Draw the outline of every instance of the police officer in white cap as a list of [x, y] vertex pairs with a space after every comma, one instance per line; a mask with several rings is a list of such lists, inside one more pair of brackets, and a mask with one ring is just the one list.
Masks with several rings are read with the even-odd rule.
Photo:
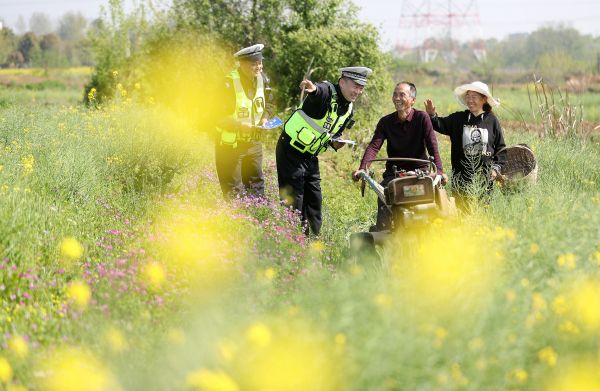
[[240, 65], [230, 73], [226, 78], [225, 85], [230, 97], [224, 104], [224, 117], [218, 124], [217, 128], [218, 138], [216, 144], [216, 167], [219, 180], [224, 196], [228, 198], [243, 195], [264, 196], [264, 181], [262, 169], [262, 144], [260, 140], [260, 131], [257, 127], [263, 125], [272, 115], [274, 108], [272, 104], [273, 99], [268, 77], [263, 73], [263, 56], [262, 51], [265, 45], [258, 44], [242, 49], [234, 54]]
[[317, 84], [305, 79], [300, 83], [300, 87], [308, 93], [300, 108], [296, 110], [286, 122], [276, 148], [276, 159], [280, 197], [288, 205], [292, 206], [301, 213], [305, 234], [319, 235], [322, 223], [322, 199], [318, 155], [330, 147], [337, 150], [345, 144], [334, 140], [340, 137], [343, 131], [353, 126], [353, 104], [362, 93], [372, 70], [366, 67], [347, 67], [341, 69], [341, 77], [336, 84], [325, 81]]

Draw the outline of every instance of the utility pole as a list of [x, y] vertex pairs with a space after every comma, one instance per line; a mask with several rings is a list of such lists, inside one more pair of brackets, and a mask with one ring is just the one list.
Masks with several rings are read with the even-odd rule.
[[479, 39], [481, 35], [481, 30], [477, 0], [403, 0], [399, 25], [400, 29], [399, 39], [396, 46], [397, 53], [401, 56], [406, 55], [418, 47], [420, 62], [434, 62], [439, 52], [450, 63], [455, 63], [458, 57], [459, 48], [456, 40], [465, 40], [472, 41], [472, 51], [475, 58], [479, 61], [485, 61], [486, 55], [483, 40]]

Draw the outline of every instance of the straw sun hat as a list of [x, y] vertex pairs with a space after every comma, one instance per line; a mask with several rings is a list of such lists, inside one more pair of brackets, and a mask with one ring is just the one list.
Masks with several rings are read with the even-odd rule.
[[496, 107], [500, 105], [500, 102], [493, 97], [490, 92], [488, 86], [484, 82], [476, 81], [471, 83], [462, 85], [455, 88], [454, 93], [459, 102], [465, 106], [467, 106], [465, 100], [465, 96], [468, 91], [474, 91], [486, 96], [488, 98], [487, 101], [492, 107]]

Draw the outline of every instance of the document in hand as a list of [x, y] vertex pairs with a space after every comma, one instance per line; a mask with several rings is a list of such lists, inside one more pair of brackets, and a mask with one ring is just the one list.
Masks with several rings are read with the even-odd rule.
[[276, 116], [267, 121], [263, 126], [260, 126], [260, 128], [268, 130], [269, 129], [273, 129], [278, 127], [282, 125], [284, 123], [283, 122], [280, 118]]
[[356, 141], [346, 139], [342, 139], [338, 138], [337, 139], [333, 139], [330, 141], [334, 142], [338, 142], [351, 145], [356, 145]]

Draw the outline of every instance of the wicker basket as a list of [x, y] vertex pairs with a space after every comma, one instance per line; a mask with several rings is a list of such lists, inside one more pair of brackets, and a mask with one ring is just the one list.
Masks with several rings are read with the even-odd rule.
[[531, 184], [535, 184], [537, 180], [538, 168], [537, 161], [533, 152], [527, 144], [518, 144], [512, 146], [506, 147], [502, 150], [506, 151], [506, 162], [502, 169], [502, 173], [506, 178], [506, 185]]

